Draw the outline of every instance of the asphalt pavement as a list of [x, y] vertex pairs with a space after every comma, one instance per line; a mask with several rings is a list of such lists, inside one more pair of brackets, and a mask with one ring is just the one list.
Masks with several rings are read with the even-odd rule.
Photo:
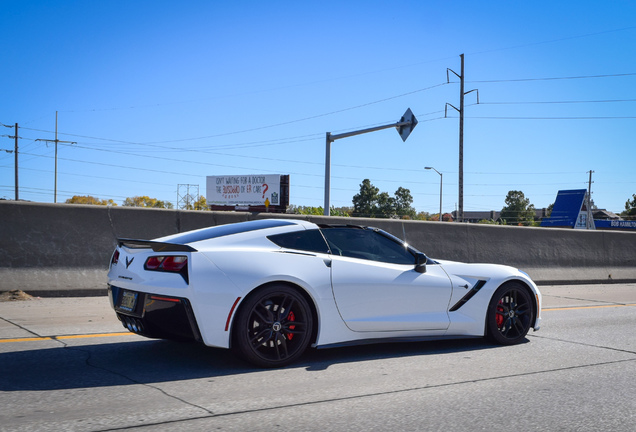
[[408, 431], [437, 430], [501, 432], [515, 430], [633, 431], [636, 408], [636, 390], [630, 378], [636, 374], [636, 284], [542, 286], [544, 314], [541, 331], [530, 333], [525, 343], [502, 348], [481, 339], [361, 346], [327, 350], [314, 350], [295, 364], [281, 369], [263, 370], [237, 360], [229, 351], [197, 345], [147, 339], [127, 332], [117, 320], [106, 296], [50, 298], [0, 302], [0, 432], [73, 430], [78, 431], [150, 430], [154, 432], [181, 430], [268, 431]]
[[[110, 306], [107, 295], [97, 297], [48, 297], [42, 298], [34, 297], [29, 300], [0, 302], [0, 340], [4, 339], [110, 333], [127, 332], [119, 322]], [[590, 306], [602, 307], [620, 304], [636, 304], [636, 283], [631, 284], [571, 285], [540, 286], [544, 309]]]

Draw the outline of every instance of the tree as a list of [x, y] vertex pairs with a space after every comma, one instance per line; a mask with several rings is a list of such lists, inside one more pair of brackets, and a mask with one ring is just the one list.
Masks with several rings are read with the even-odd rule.
[[[188, 200], [183, 207], [179, 208], [185, 210], [209, 210], [205, 196], [200, 196], [196, 201], [192, 201]], [[157, 201], [157, 203], [162, 203], [165, 205], [167, 204], [171, 206], [173, 205], [169, 202]], [[148, 198], [146, 197], [135, 197], [132, 199], [144, 198]], [[159, 207], [162, 208], [173, 208], [171, 207]], [[148, 205], [144, 206], [148, 208]], [[154, 200], [153, 198], [149, 200]], [[139, 206], [138, 204], [134, 206]], [[149, 206], [152, 207], [154, 206]]]
[[[442, 221], [447, 222], [453, 222], [453, 217], [451, 213], [443, 213], [442, 217]], [[431, 221], [439, 221], [439, 213], [433, 214], [430, 218]]]
[[625, 218], [630, 219], [636, 219], [636, 194], [632, 194], [632, 200], [628, 199], [625, 204], [625, 211], [621, 213]]
[[509, 191], [505, 199], [506, 206], [502, 208], [500, 216], [505, 224], [524, 225], [529, 225], [534, 222], [535, 214], [535, 210], [534, 205], [530, 204], [530, 200], [520, 191]]
[[360, 192], [354, 196], [352, 200], [354, 208], [353, 216], [358, 217], [374, 217], [378, 199], [379, 189], [371, 184], [370, 179], [364, 179], [360, 187]]
[[353, 197], [352, 201], [354, 205], [352, 215], [360, 217], [370, 217], [391, 218], [395, 217], [416, 218], [416, 211], [412, 206], [413, 198], [409, 189], [399, 187], [393, 198], [386, 192], [380, 192], [378, 188], [372, 185], [369, 179], [364, 179], [360, 187], [360, 192]]
[[288, 213], [294, 214], [311, 215], [323, 215], [324, 211], [322, 207], [304, 206], [299, 206], [291, 205], [288, 210]]
[[478, 221], [478, 224], [484, 224], [499, 225], [499, 222], [495, 221], [491, 219], [483, 219]]
[[549, 205], [546, 210], [546, 216], [549, 217], [550, 217], [554, 207], [554, 203], [553, 203]]
[[333, 216], [350, 217], [353, 212], [353, 207], [348, 206], [350, 207], [345, 206], [341, 207], [333, 207], [333, 205], [330, 209], [330, 214]]
[[416, 210], [412, 207], [413, 199], [409, 189], [399, 187], [395, 193], [394, 206], [395, 204], [395, 213], [399, 216], [407, 216], [410, 218], [415, 218]]
[[207, 206], [207, 202], [205, 197], [204, 196], [200, 196], [198, 200], [194, 202], [194, 210], [209, 210], [209, 207]]
[[65, 203], [70, 204], [78, 204], [99, 205], [103, 205], [118, 206], [112, 199], [105, 200], [101, 200], [98, 198], [89, 195], [85, 196], [80, 196], [76, 195], [66, 200]]
[[374, 216], [385, 218], [392, 218], [395, 214], [395, 200], [386, 192], [382, 192], [378, 194], [376, 207], [374, 212]]
[[[415, 220], [420, 220], [425, 221], [433, 219], [429, 212], [420, 211], [422, 212], [418, 212], [414, 217]], [[439, 218], [439, 215], [436, 217]]]
[[156, 208], [173, 209], [173, 203], [166, 201], [162, 201], [155, 198], [151, 198], [147, 196], [137, 196], [126, 198], [123, 204], [125, 206], [137, 207]]
[[[300, 206], [290, 205], [289, 209], [286, 212], [292, 214], [313, 215], [319, 216], [324, 214], [324, 210], [322, 206], [317, 207], [309, 206]], [[330, 208], [330, 216], [350, 217], [351, 208], [347, 207], [342, 207], [336, 208], [332, 206]]]

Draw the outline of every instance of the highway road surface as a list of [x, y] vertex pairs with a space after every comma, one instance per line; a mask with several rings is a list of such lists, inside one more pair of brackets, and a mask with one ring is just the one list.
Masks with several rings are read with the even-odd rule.
[[236, 359], [230, 352], [198, 345], [146, 339], [129, 333], [118, 322], [105, 297], [35, 299], [27, 301], [0, 302], [0, 431], [189, 431], [423, 431], [636, 431], [636, 284], [614, 284], [608, 285], [540, 286], [544, 297], [542, 330], [530, 333], [525, 343], [510, 347], [495, 346], [482, 339], [372, 345], [311, 351], [295, 365], [275, 370], [257, 369]]

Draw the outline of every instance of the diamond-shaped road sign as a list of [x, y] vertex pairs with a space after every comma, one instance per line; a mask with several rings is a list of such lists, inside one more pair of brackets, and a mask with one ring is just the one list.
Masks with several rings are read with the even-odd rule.
[[400, 125], [397, 129], [403, 141], [405, 141], [408, 137], [417, 124], [418, 122], [415, 116], [409, 108], [407, 110], [400, 120]]

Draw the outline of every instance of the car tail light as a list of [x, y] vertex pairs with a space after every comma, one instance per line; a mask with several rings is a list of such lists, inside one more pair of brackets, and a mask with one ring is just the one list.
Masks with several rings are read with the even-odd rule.
[[146, 262], [144, 268], [147, 270], [159, 270], [162, 263], [165, 258], [166, 257], [149, 257]]
[[111, 265], [117, 264], [119, 259], [120, 254], [119, 250], [115, 250], [115, 251], [113, 254], [111, 261]]
[[187, 264], [187, 257], [183, 256], [168, 256], [162, 262], [161, 266], [165, 271], [178, 272], [182, 270]]
[[144, 265], [144, 269], [150, 271], [169, 272], [181, 274], [188, 283], [188, 272], [187, 270], [188, 256], [150, 256], [146, 261]]
[[147, 259], [144, 268], [147, 270], [163, 271], [172, 272], [179, 272], [187, 267], [187, 256], [152, 256]]
[[178, 298], [169, 297], [152, 295], [150, 297], [151, 300], [163, 301], [166, 302], [179, 303], [182, 301]]

